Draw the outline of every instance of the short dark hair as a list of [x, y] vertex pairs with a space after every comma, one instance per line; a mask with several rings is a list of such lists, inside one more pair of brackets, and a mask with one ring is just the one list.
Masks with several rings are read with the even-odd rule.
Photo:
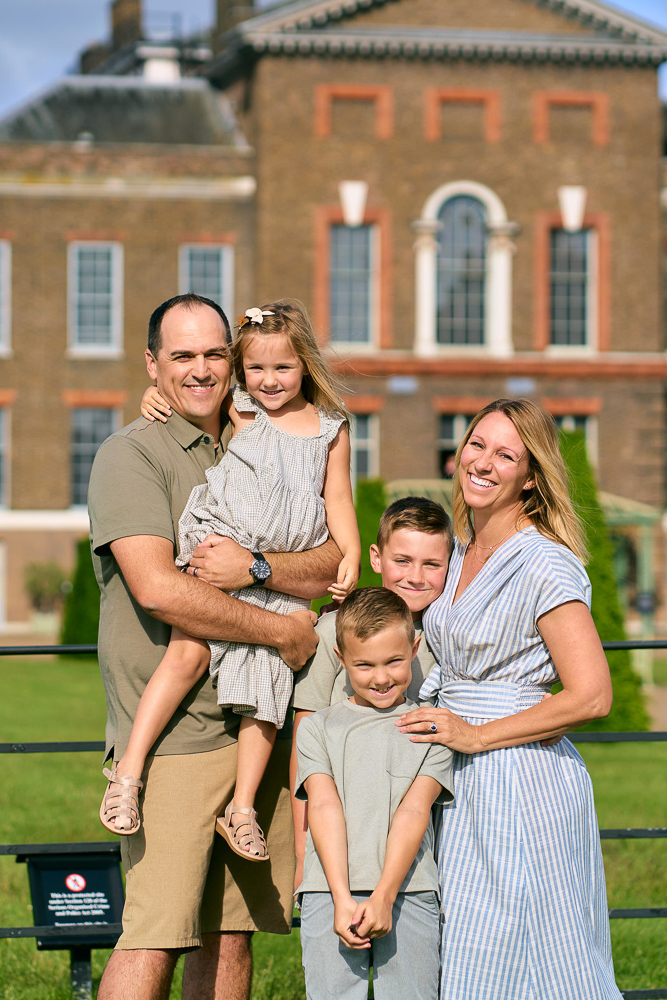
[[378, 549], [383, 550], [393, 532], [402, 529], [412, 530], [430, 534], [442, 534], [446, 536], [450, 553], [453, 547], [453, 530], [452, 521], [442, 505], [426, 497], [408, 496], [394, 501], [383, 513], [380, 520], [377, 539]]
[[346, 597], [336, 615], [335, 629], [337, 647], [343, 653], [345, 638], [349, 633], [363, 642], [393, 625], [399, 625], [404, 627], [408, 640], [412, 643], [415, 637], [415, 630], [411, 613], [403, 599], [389, 589], [382, 587], [367, 587], [357, 589]]
[[171, 309], [180, 305], [192, 310], [198, 306], [207, 306], [213, 309], [221, 318], [228, 347], [231, 345], [231, 331], [229, 322], [226, 315], [218, 303], [210, 299], [192, 292], [189, 292], [172, 297], [164, 302], [154, 310], [150, 317], [148, 327], [148, 349], [155, 358], [161, 347], [161, 324], [166, 313]]

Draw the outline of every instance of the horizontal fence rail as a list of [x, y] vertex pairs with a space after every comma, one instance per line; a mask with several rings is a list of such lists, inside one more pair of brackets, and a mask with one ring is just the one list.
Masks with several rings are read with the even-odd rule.
[[[106, 853], [120, 857], [120, 845], [116, 842], [99, 842], [87, 844], [0, 845], [0, 856], [14, 855], [19, 860], [24, 860], [24, 855], [82, 853]], [[102, 741], [18, 742], [0, 743], [0, 754], [103, 752], [106, 744]], [[667, 742], [667, 732], [577, 732], [568, 734], [568, 739], [575, 743], [652, 742]], [[97, 644], [81, 645], [0, 646], [0, 656], [43, 655], [97, 655]], [[67, 937], [80, 938], [89, 947], [105, 945], [111, 937], [119, 937], [123, 926], [119, 924], [99, 925], [67, 925]], [[667, 828], [619, 828], [600, 830], [600, 840], [667, 839]], [[55, 938], [63, 934], [63, 927], [35, 926], [15, 928], [0, 928], [0, 939], [38, 938], [42, 939]], [[648, 907], [644, 908], [609, 908], [609, 919], [638, 919], [667, 918], [667, 907]], [[627, 641], [602, 642], [604, 650], [667, 649], [667, 640]], [[621, 992], [625, 1000], [667, 1000], [667, 988], [627, 990]], [[72, 953], [72, 982], [74, 986], [74, 953]], [[300, 920], [297, 916], [293, 921], [293, 927], [300, 927]]]

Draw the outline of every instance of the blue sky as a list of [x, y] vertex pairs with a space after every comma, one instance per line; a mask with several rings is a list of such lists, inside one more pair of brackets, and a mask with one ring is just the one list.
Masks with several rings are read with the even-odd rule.
[[[109, 0], [0, 0], [0, 117], [55, 80], [74, 66], [77, 53], [89, 43], [108, 36]], [[187, 33], [211, 25], [214, 15], [214, 0], [143, 0], [149, 20], [171, 13], [180, 15], [183, 31]], [[667, 0], [627, 0], [618, 7], [667, 29]], [[662, 70], [661, 90], [667, 98], [667, 72]]]

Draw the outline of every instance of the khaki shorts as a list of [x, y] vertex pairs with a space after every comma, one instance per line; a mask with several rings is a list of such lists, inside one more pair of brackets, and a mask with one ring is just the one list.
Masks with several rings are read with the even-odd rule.
[[182, 949], [202, 946], [202, 933], [257, 931], [286, 934], [290, 932], [293, 908], [294, 850], [288, 774], [290, 740], [277, 740], [257, 798], [258, 819], [265, 833], [271, 860], [256, 864], [238, 857], [215, 831], [215, 819], [231, 799], [236, 776], [237, 744], [211, 751], [186, 755], [169, 755], [149, 757], [144, 773], [145, 793], [140, 799], [142, 827], [135, 835], [121, 838], [121, 856], [126, 875], [126, 900], [123, 915], [123, 932], [116, 947], [122, 950], [145, 949]]

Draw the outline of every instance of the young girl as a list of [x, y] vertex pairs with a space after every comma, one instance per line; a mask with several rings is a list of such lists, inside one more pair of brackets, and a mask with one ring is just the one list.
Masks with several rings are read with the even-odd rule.
[[[228, 536], [255, 555], [255, 585], [234, 593], [240, 599], [282, 614], [309, 607], [309, 601], [269, 590], [262, 585], [271, 570], [262, 553], [306, 550], [321, 545], [331, 533], [343, 556], [331, 594], [340, 601], [355, 588], [359, 573], [360, 543], [352, 499], [348, 423], [335, 379], [323, 358], [303, 308], [297, 303], [281, 301], [249, 310], [241, 320], [232, 353], [237, 385], [224, 403], [233, 426], [233, 437], [220, 464], [206, 471], [207, 483], [194, 489], [179, 521], [179, 566], [186, 567], [197, 545], [211, 534]], [[242, 716], [239, 729], [237, 779], [233, 798], [217, 821], [217, 828], [234, 852], [252, 861], [266, 861], [269, 856], [254, 808], [255, 795], [269, 759], [278, 729], [283, 725], [292, 690], [293, 672], [271, 647], [194, 639], [173, 627], [169, 647], [141, 699], [126, 752], [112, 772], [104, 771], [110, 781], [99, 813], [104, 826], [116, 833], [131, 834], [140, 828], [137, 799], [146, 755], [180, 703], [208, 666], [218, 690], [218, 702]], [[148, 389], [141, 407], [144, 416], [171, 412], [156, 388]]]

